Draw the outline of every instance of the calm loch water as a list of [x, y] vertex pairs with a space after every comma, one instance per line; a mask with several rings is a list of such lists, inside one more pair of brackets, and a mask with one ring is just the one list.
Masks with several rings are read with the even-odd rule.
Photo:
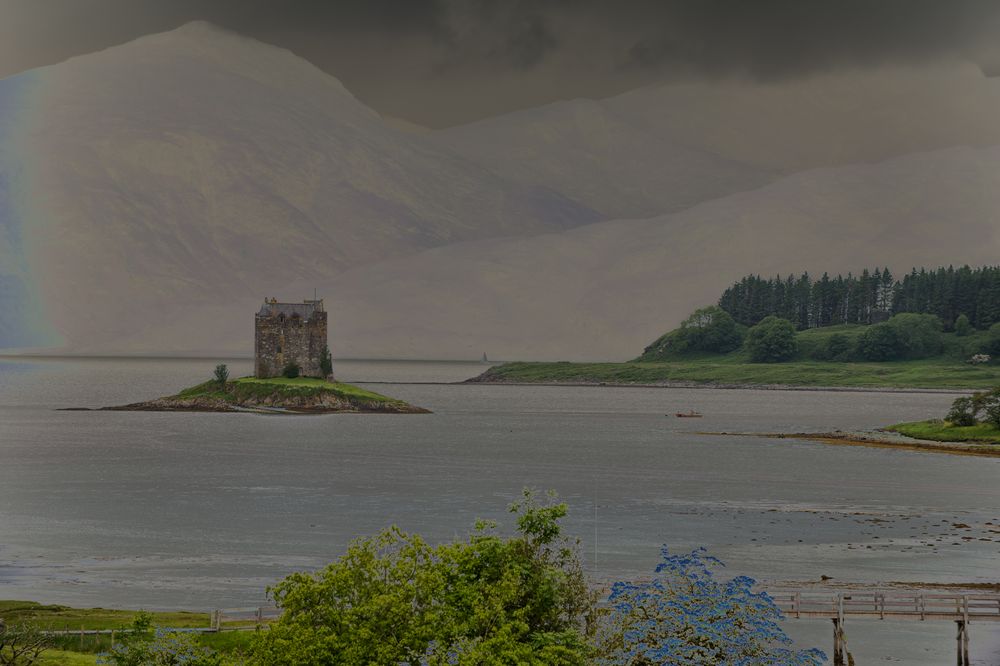
[[[654, 566], [661, 543], [680, 550], [703, 546], [728, 563], [728, 571], [768, 581], [816, 580], [823, 575], [846, 581], [996, 582], [1000, 577], [1000, 509], [1000, 460], [761, 438], [705, 436], [690, 431], [790, 431], [864, 428], [940, 415], [954, 396], [933, 394], [486, 386], [415, 383], [459, 381], [483, 370], [476, 363], [340, 362], [336, 371], [346, 381], [377, 382], [365, 386], [432, 409], [431, 415], [336, 415], [295, 418], [238, 414], [178, 414], [54, 411], [61, 407], [95, 407], [160, 396], [210, 377], [214, 360], [4, 359], [0, 361], [0, 597], [84, 605], [197, 609], [262, 604], [266, 587], [293, 570], [318, 568], [338, 555], [350, 539], [395, 524], [437, 540], [466, 534], [477, 517], [506, 521], [505, 507], [526, 486], [555, 490], [572, 505], [567, 530], [582, 537], [590, 570], [602, 580], [644, 575]], [[945, 664], [953, 658], [953, 626], [948, 623], [856, 622], [846, 628], [858, 663]], [[971, 643], [977, 663], [1000, 664], [1000, 629], [975, 624]], [[798, 640], [830, 650], [827, 622], [788, 621], [787, 628]], [[676, 419], [665, 415], [692, 408], [706, 414], [702, 420]], [[230, 361], [232, 375], [249, 373], [249, 362]]]

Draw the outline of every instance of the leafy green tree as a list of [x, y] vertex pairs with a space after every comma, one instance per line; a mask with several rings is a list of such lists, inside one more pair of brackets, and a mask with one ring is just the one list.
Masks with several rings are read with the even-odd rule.
[[769, 363], [785, 361], [794, 356], [798, 349], [795, 336], [796, 332], [795, 326], [789, 321], [772, 315], [765, 318], [749, 330], [746, 340], [746, 347], [752, 361]]
[[1000, 429], [1000, 387], [990, 391], [978, 393], [973, 396], [978, 408], [982, 410], [984, 422], [996, 428]]
[[983, 345], [982, 351], [994, 357], [1000, 356], [1000, 322], [989, 327], [986, 339]]
[[813, 353], [813, 357], [818, 360], [831, 361], [845, 361], [849, 359], [853, 348], [853, 344], [850, 337], [841, 333], [835, 333], [828, 338], [822, 346]]
[[944, 419], [955, 426], [971, 426], [976, 425], [978, 408], [975, 401], [972, 397], [964, 396], [954, 400], [950, 409]]
[[286, 378], [293, 379], [299, 377], [300, 373], [300, 366], [293, 361], [287, 364], [284, 368], [282, 374]]
[[595, 603], [580, 564], [576, 544], [562, 536], [559, 520], [567, 513], [565, 504], [539, 505], [528, 491], [523, 500], [510, 508], [517, 514], [517, 534], [509, 539], [496, 535], [492, 524], [480, 522], [470, 539], [431, 547], [419, 537], [391, 528], [376, 536], [355, 541], [341, 558], [315, 574], [294, 573], [270, 591], [284, 614], [269, 630], [256, 636], [250, 652], [255, 664], [303, 665], [420, 664], [437, 665], [510, 664], [583, 666], [588, 658], [587, 628]]
[[221, 386], [225, 385], [229, 378], [229, 372], [226, 364], [219, 364], [215, 367], [214, 374], [214, 380]]
[[916, 359], [931, 357], [940, 354], [942, 349], [942, 340], [941, 335], [942, 325], [940, 320], [937, 316], [930, 314], [902, 313], [894, 316], [888, 320], [887, 325], [893, 328], [896, 334], [898, 349], [898, 353], [901, 358]]
[[333, 374], [332, 356], [328, 346], [324, 346], [320, 359], [320, 369], [321, 373], [324, 378], [328, 377]]
[[954, 331], [956, 336], [963, 337], [967, 336], [972, 333], [973, 329], [969, 317], [964, 314], [960, 314], [956, 319], [954, 325]]
[[899, 359], [902, 355], [902, 348], [895, 328], [884, 322], [868, 327], [859, 337], [857, 343], [857, 353], [862, 359], [870, 361], [887, 361]]
[[40, 662], [45, 652], [52, 647], [53, 643], [51, 636], [44, 634], [35, 626], [25, 623], [15, 624], [7, 626], [0, 620], [0, 666], [30, 666]]
[[669, 357], [673, 355], [695, 352], [726, 353], [739, 348], [743, 342], [744, 330], [729, 313], [716, 305], [697, 310], [681, 323], [678, 328], [660, 337], [645, 349], [639, 360], [656, 360]]

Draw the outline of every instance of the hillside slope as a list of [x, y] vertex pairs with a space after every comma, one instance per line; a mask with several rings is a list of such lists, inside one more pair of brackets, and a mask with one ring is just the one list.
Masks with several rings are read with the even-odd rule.
[[513, 179], [559, 190], [612, 217], [641, 217], [677, 211], [691, 205], [758, 186], [782, 176], [805, 169], [879, 161], [906, 154], [963, 145], [983, 147], [1000, 143], [1000, 80], [987, 77], [974, 65], [942, 64], [833, 72], [806, 78], [763, 83], [740, 80], [715, 80], [697, 83], [652, 85], [603, 100], [573, 100], [522, 111], [434, 133], [429, 139]]
[[560, 233], [525, 239], [499, 239], [461, 243], [343, 274], [332, 292], [331, 311], [337, 312], [338, 353], [363, 356], [377, 349], [388, 355], [411, 356], [425, 354], [473, 358], [486, 350], [495, 359], [627, 359], [696, 308], [713, 303], [732, 281], [745, 274], [771, 275], [807, 271], [859, 271], [866, 267], [889, 265], [897, 274], [916, 266], [990, 264], [1000, 253], [1000, 147], [982, 149], [958, 148], [896, 158], [879, 164], [819, 169], [795, 174], [755, 191], [732, 195], [671, 215], [642, 220], [604, 222]]
[[[0, 274], [0, 303], [25, 300], [29, 283], [55, 333], [70, 345], [104, 336], [111, 320], [115, 329], [136, 330], [124, 313], [170, 308], [182, 301], [189, 313], [237, 298], [245, 308], [297, 278], [320, 282], [349, 267], [460, 240], [560, 230], [599, 219], [593, 211], [545, 188], [513, 183], [392, 127], [353, 97], [339, 82], [293, 54], [201, 23], [195, 23], [0, 82]], [[21, 341], [17, 331], [4, 330], [0, 347]]]

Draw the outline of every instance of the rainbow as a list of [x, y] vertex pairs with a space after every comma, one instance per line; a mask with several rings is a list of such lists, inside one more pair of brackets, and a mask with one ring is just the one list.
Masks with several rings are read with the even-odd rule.
[[56, 346], [62, 342], [48, 321], [37, 288], [37, 272], [45, 269], [32, 260], [33, 237], [40, 214], [32, 208], [30, 193], [32, 185], [33, 162], [25, 140], [31, 132], [44, 70], [35, 70], [0, 81], [0, 349]]

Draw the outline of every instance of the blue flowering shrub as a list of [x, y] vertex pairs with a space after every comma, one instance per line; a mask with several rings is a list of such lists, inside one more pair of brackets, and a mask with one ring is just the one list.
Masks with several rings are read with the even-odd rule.
[[826, 655], [817, 649], [795, 650], [791, 648], [792, 642], [779, 625], [782, 615], [772, 599], [765, 592], [753, 592], [754, 580], [743, 575], [727, 581], [716, 580], [712, 570], [724, 565], [701, 549], [682, 555], [672, 555], [665, 546], [654, 577], [646, 582], [616, 582], [607, 601], [611, 611], [604, 617], [599, 636], [599, 663], [603, 666], [702, 666], [708, 664], [724, 664], [728, 666], [814, 666], [826, 662]]
[[99, 655], [96, 663], [105, 666], [231, 666], [235, 663], [227, 656], [197, 644], [192, 634], [158, 629], [152, 627], [152, 617], [147, 613], [139, 612], [133, 622], [131, 629], [124, 632], [124, 638], [112, 646], [110, 650]]

